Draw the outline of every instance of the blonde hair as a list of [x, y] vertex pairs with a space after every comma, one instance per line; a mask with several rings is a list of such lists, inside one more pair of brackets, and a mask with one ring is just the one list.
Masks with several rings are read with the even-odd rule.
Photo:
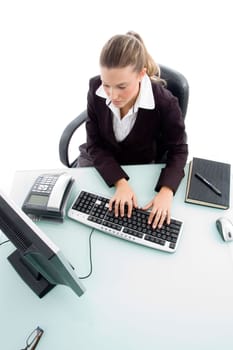
[[139, 34], [132, 31], [130, 31], [123, 35], [116, 35], [109, 39], [102, 49], [100, 56], [100, 66], [108, 68], [124, 68], [128, 66], [132, 66], [134, 71], [141, 72], [143, 68], [146, 68], [146, 72], [148, 76], [152, 79], [156, 80], [164, 84], [165, 82], [160, 77], [160, 67], [155, 62], [151, 56], [148, 52], [142, 39]]

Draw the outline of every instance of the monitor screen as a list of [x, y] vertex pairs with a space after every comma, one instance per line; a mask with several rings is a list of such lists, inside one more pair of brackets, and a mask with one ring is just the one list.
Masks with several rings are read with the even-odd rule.
[[3, 232], [14, 245], [17, 249], [7, 258], [15, 269], [32, 290], [41, 298], [51, 290], [55, 285], [60, 284], [68, 286], [80, 297], [85, 291], [84, 287], [73, 268], [64, 256], [61, 251], [39, 228], [10, 198], [0, 191], [0, 228]]

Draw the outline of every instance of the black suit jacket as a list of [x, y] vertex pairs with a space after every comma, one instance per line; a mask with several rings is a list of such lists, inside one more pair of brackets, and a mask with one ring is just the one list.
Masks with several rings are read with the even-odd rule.
[[88, 118], [86, 123], [87, 137], [86, 149], [94, 165], [105, 181], [109, 186], [113, 186], [115, 182], [121, 178], [130, 179], [120, 165], [127, 164], [142, 164], [155, 162], [160, 158], [162, 153], [167, 152], [166, 166], [162, 170], [155, 188], [158, 192], [162, 186], [168, 186], [175, 192], [184, 174], [184, 167], [186, 163], [188, 152], [184, 122], [177, 98], [172, 95], [168, 90], [156, 82], [152, 82], [153, 91], [155, 102], [155, 108], [150, 110], [139, 108], [137, 118], [132, 130], [126, 138], [121, 142], [117, 142], [114, 134], [112, 120], [112, 112], [106, 104], [106, 100], [96, 95], [97, 88], [102, 84], [99, 76], [91, 79], [89, 83], [88, 102]]

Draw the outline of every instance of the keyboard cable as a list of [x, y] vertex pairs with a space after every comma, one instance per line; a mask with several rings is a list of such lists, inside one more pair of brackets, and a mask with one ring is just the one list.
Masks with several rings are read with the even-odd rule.
[[92, 236], [95, 230], [94, 228], [93, 228], [90, 233], [89, 236], [89, 260], [90, 270], [88, 274], [84, 276], [79, 277], [79, 279], [86, 279], [91, 276], [93, 269], [92, 254]]

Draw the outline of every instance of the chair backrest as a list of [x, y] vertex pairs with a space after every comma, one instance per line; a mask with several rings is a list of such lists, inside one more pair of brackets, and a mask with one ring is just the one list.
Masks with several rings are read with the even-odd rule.
[[189, 85], [187, 80], [184, 75], [181, 74], [181, 73], [166, 66], [160, 65], [161, 73], [161, 78], [165, 80], [167, 84], [167, 89], [171, 91], [173, 95], [177, 97], [179, 102], [179, 105], [181, 109], [184, 118], [185, 118], [187, 110], [189, 98]]

